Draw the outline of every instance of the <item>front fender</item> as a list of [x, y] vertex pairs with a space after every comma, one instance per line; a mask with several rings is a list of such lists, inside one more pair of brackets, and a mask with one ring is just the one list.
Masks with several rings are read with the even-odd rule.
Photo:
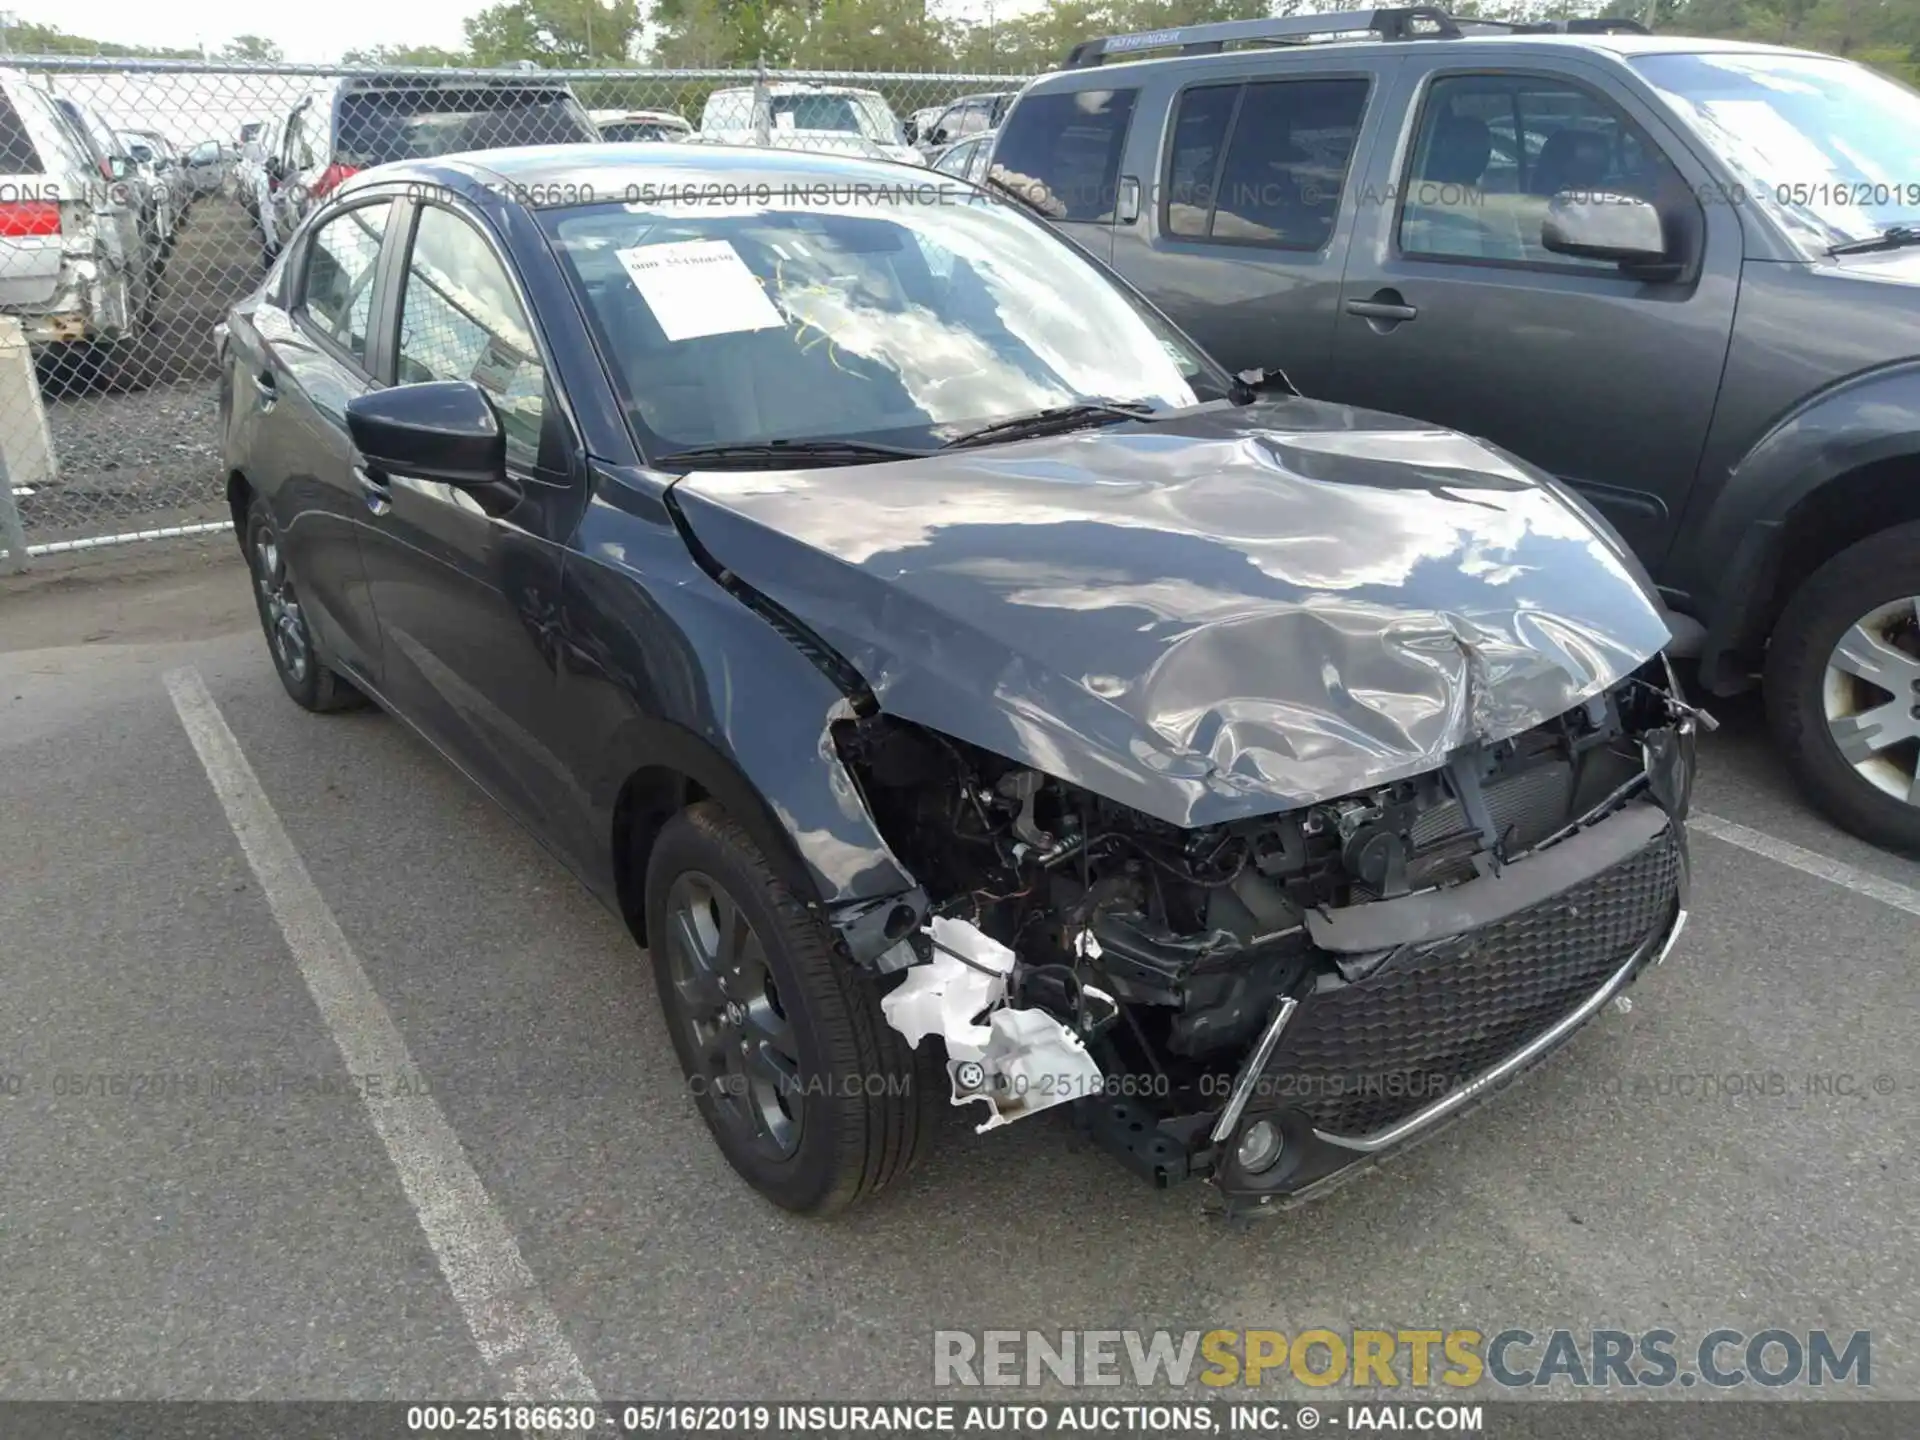
[[797, 893], [839, 916], [912, 891], [916, 884], [885, 842], [830, 740], [829, 725], [844, 709], [845, 697], [811, 661], [695, 563], [662, 503], [638, 488], [620, 496], [616, 479], [587, 510], [562, 581], [566, 654], [560, 703], [570, 716], [578, 769], [604, 865], [612, 866], [613, 814], [626, 778], [648, 766], [665, 766], [690, 778], [745, 824]]
[[1740, 685], [1718, 673], [1727, 659], [1761, 642], [1787, 539], [1786, 522], [1796, 509], [1833, 480], [1874, 463], [1920, 453], [1920, 360], [1907, 360], [1849, 377], [1806, 398], [1772, 427], [1733, 468], [1709, 510], [1683, 546], [1693, 559], [1686, 588], [1694, 598], [1694, 610], [1708, 624], [1701, 669], [1709, 689], [1722, 693]]

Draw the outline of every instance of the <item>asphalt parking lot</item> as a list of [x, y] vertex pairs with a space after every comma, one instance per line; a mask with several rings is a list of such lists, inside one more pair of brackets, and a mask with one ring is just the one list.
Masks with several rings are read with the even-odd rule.
[[[232, 544], [223, 538], [0, 587], [0, 1394], [12, 1398], [403, 1398], [499, 1395], [516, 1383], [630, 1398], [887, 1398], [931, 1393], [934, 1329], [1381, 1326], [1872, 1331], [1874, 1394], [1920, 1399], [1920, 1175], [1920, 866], [1851, 841], [1809, 813], [1770, 760], [1754, 706], [1733, 706], [1702, 756], [1692, 921], [1673, 957], [1526, 1083], [1435, 1140], [1319, 1204], [1257, 1223], [1221, 1221], [1199, 1186], [1157, 1194], [1078, 1141], [1058, 1112], [979, 1138], [954, 1111], [933, 1160], [905, 1186], [839, 1223], [795, 1221], [758, 1200], [725, 1166], [682, 1090], [643, 960], [622, 928], [522, 831], [396, 723], [375, 713], [312, 717], [287, 702], [267, 661]], [[349, 1074], [404, 1061], [430, 1098], [363, 1100]]]

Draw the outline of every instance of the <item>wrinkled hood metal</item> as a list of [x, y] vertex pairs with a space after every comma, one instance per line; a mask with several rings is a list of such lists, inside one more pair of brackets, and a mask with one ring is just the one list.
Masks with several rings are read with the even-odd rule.
[[961, 738], [1174, 824], [1190, 827], [1279, 811], [1434, 769], [1462, 745], [1516, 735], [1602, 691], [1669, 641], [1660, 606], [1619, 541], [1538, 472], [1475, 440], [1394, 417], [1299, 399], [897, 462], [799, 471], [690, 473], [672, 488], [685, 522], [714, 560], [803, 621], [858, 668], [886, 712]]

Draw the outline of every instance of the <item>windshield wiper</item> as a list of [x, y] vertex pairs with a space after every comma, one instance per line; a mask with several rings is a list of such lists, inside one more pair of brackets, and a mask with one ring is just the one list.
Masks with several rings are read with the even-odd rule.
[[994, 422], [963, 433], [948, 441], [943, 448], [952, 449], [1061, 432], [1104, 418], [1121, 419], [1147, 419], [1157, 416], [1157, 408], [1148, 402], [1094, 398], [1048, 408]]
[[1829, 257], [1897, 249], [1920, 244], [1920, 227], [1908, 225], [1896, 225], [1875, 236], [1845, 241], [1830, 246], [1827, 251]]
[[929, 451], [844, 439], [779, 440], [762, 442], [721, 444], [689, 448], [654, 457], [651, 463], [660, 469], [731, 468], [799, 468], [809, 465], [842, 465], [924, 457]]

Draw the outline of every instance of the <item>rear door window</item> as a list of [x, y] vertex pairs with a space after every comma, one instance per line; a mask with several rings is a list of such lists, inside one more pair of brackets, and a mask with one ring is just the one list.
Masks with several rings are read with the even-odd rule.
[[1110, 222], [1113, 218], [1121, 156], [1138, 92], [1132, 89], [1087, 89], [1026, 96], [1015, 106], [995, 146], [991, 176], [1056, 220]]
[[0, 173], [12, 175], [44, 173], [44, 167], [27, 127], [9, 95], [0, 88]]
[[593, 143], [598, 137], [570, 92], [550, 87], [445, 87], [408, 90], [358, 91], [345, 94], [339, 102], [334, 159], [356, 168], [468, 151], [568, 143]]
[[1305, 251], [1322, 250], [1331, 238], [1367, 96], [1368, 82], [1360, 77], [1308, 79], [1193, 88], [1181, 95], [1173, 130], [1162, 223], [1170, 235]]
[[956, 144], [942, 154], [932, 167], [936, 171], [964, 178], [968, 176], [973, 167], [973, 163], [983, 143], [978, 140], [970, 140]]

